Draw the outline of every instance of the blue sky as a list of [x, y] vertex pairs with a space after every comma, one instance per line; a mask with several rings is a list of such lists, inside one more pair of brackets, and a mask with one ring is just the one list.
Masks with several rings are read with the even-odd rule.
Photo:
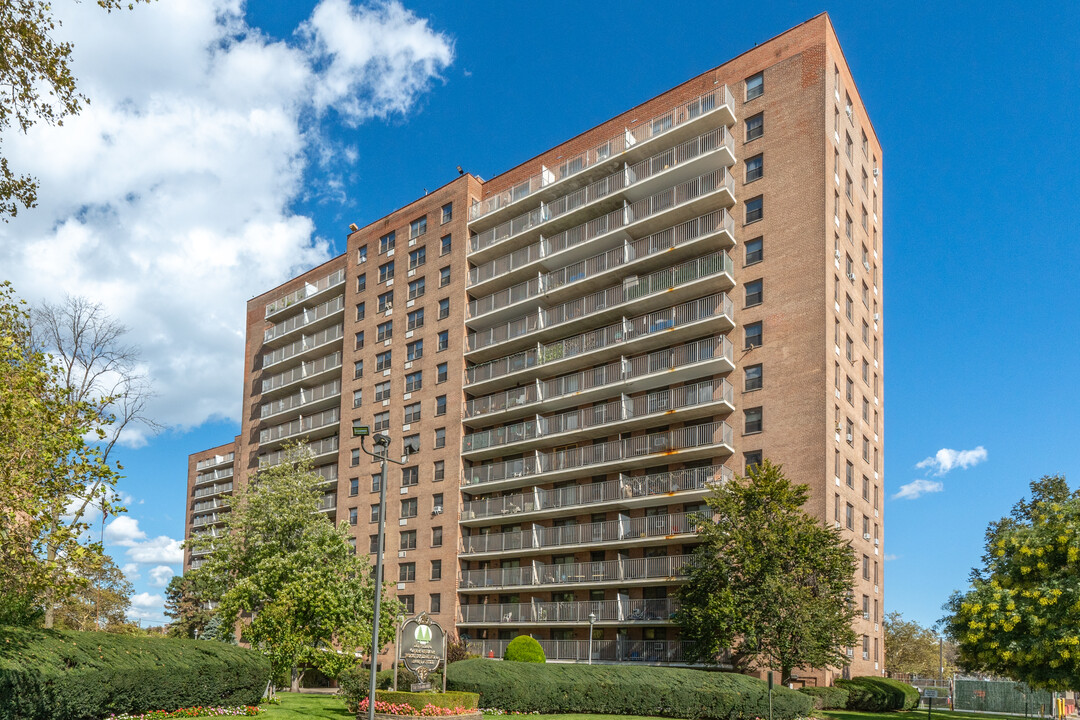
[[[1028, 7], [964, 3], [719, 5], [710, 2], [593, 4], [432, 2], [365, 8], [342, 1], [243, 4], [240, 0], [192, 0], [106, 16], [88, 3], [65, 9], [65, 36], [76, 42], [76, 71], [95, 103], [80, 119], [5, 141], [5, 153], [43, 180], [41, 207], [0, 228], [0, 267], [27, 299], [53, 298], [64, 289], [98, 299], [132, 328], [159, 395], [153, 410], [172, 430], [120, 451], [133, 522], [113, 528], [109, 550], [136, 575], [137, 616], [159, 621], [162, 584], [179, 567], [174, 540], [182, 537], [187, 454], [232, 439], [239, 413], [243, 303], [250, 297], [342, 250], [348, 223], [365, 224], [456, 176], [456, 165], [488, 178], [827, 9], [884, 148], [885, 359], [886, 606], [927, 624], [941, 617], [941, 605], [978, 560], [986, 523], [1003, 515], [1040, 474], [1064, 473], [1077, 483], [1080, 391], [1072, 371], [1080, 351], [1080, 245], [1077, 241], [1080, 137], [1075, 114], [1080, 105], [1080, 9], [1065, 3]], [[941, 488], [912, 499], [890, 498], [916, 479]], [[943, 449], [972, 452], [931, 465], [918, 465]]]

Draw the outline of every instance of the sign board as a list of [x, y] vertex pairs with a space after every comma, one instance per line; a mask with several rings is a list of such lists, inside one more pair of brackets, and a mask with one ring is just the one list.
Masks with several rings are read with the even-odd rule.
[[406, 667], [417, 675], [420, 682], [413, 686], [414, 690], [423, 684], [430, 688], [429, 675], [438, 669], [443, 660], [445, 649], [445, 634], [442, 628], [430, 619], [426, 612], [405, 620], [401, 629], [399, 655]]
[[923, 697], [928, 698], [934, 698], [938, 697], [938, 690], [935, 688], [923, 688]]

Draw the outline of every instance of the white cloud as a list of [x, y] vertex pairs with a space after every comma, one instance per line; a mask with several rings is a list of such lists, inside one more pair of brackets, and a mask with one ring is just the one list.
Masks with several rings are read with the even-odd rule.
[[134, 581], [140, 579], [139, 565], [136, 563], [125, 563], [121, 568], [122, 572], [129, 581]]
[[906, 499], [911, 500], [916, 499], [925, 494], [940, 492], [943, 490], [943, 483], [925, 479], [916, 479], [911, 482], [901, 486], [896, 494], [893, 495], [893, 499]]
[[955, 468], [966, 469], [987, 460], [987, 450], [982, 446], [969, 450], [955, 450], [947, 448], [942, 448], [934, 456], [929, 457], [918, 463], [915, 467], [931, 469], [934, 475], [941, 476]]
[[127, 515], [122, 515], [117, 517], [106, 526], [104, 533], [104, 537], [108, 542], [127, 547], [134, 547], [138, 542], [146, 539], [146, 533], [140, 529], [138, 520]]
[[155, 587], [165, 587], [175, 573], [172, 568], [166, 565], [160, 565], [151, 569], [149, 572], [150, 579], [149, 584]]
[[164, 599], [161, 595], [143, 592], [132, 595], [131, 602], [132, 606], [139, 608], [148, 608], [157, 605], [159, 606], [163, 604]]
[[[22, 297], [34, 302], [68, 293], [89, 296], [131, 329], [130, 340], [139, 344], [154, 388], [149, 414], [160, 422], [185, 429], [214, 417], [240, 418], [240, 404], [234, 381], [241, 376], [247, 299], [330, 257], [329, 243], [315, 236], [313, 221], [289, 208], [305, 190], [306, 159], [328, 143], [317, 122], [336, 113], [349, 124], [410, 111], [453, 56], [452, 41], [395, 1], [357, 8], [344, 0], [321, 0], [292, 42], [275, 41], [245, 23], [243, 0], [188, 0], [181, 3], [151, 3], [129, 12], [105, 13], [93, 3], [64, 3], [55, 9], [65, 22], [56, 39], [74, 42], [74, 71], [92, 104], [57, 128], [44, 125], [5, 138], [4, 151], [16, 172], [34, 174], [41, 182], [39, 206], [0, 226], [0, 263]], [[331, 187], [328, 196], [341, 203], [345, 187]], [[134, 432], [124, 442], [137, 445], [147, 438]]]
[[132, 560], [139, 563], [161, 563], [178, 564], [183, 561], [183, 551], [181, 547], [181, 541], [164, 536], [159, 536], [130, 547], [127, 551], [127, 556]]
[[885, 554], [883, 558], [886, 562], [894, 561], [899, 558], [899, 556], [895, 554]]

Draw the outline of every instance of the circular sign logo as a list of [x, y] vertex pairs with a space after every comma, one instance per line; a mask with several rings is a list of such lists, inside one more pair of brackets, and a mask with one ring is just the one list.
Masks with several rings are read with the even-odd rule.
[[432, 633], [430, 627], [426, 625], [417, 625], [415, 629], [414, 636], [415, 640], [419, 643], [426, 644], [431, 642], [432, 638]]

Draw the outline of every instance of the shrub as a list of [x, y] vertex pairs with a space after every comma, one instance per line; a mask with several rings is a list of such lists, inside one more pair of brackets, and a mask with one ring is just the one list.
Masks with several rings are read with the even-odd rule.
[[809, 686], [798, 689], [800, 692], [808, 696], [812, 699], [814, 709], [819, 710], [845, 709], [848, 705], [849, 695], [848, 691], [839, 687], [823, 687]]
[[[454, 690], [480, 693], [481, 706], [513, 712], [569, 713], [643, 715], [703, 720], [741, 720], [768, 716], [769, 708], [767, 685], [764, 681], [744, 675], [698, 670], [630, 665], [584, 665], [513, 663], [482, 659], [472, 659], [455, 663], [448, 668], [448, 687]], [[809, 715], [813, 705], [809, 696], [784, 688], [775, 688], [773, 702], [773, 720], [786, 720]]]
[[897, 680], [880, 677], [863, 676], [845, 680], [836, 680], [835, 685], [848, 691], [849, 695], [847, 709], [871, 712], [910, 710], [918, 705], [920, 696], [918, 690], [912, 686]]
[[260, 700], [270, 675], [269, 661], [258, 652], [219, 642], [118, 635], [109, 633], [0, 628], [0, 717], [13, 717], [22, 720], [94, 720], [113, 714], [137, 714], [155, 710], [170, 711], [193, 706], [229, 706], [254, 705]]
[[[355, 713], [361, 700], [369, 696], [370, 684], [370, 674], [368, 669], [357, 665], [342, 672], [338, 677], [339, 690], [337, 694], [342, 697], [349, 711]], [[392, 687], [393, 679], [393, 669], [388, 669], [376, 672], [376, 683], [377, 689], [388, 689]]]
[[528, 636], [519, 636], [511, 640], [508, 644], [504, 653], [503, 659], [509, 661], [533, 663], [546, 663], [546, 657], [542, 647], [537, 640]]

